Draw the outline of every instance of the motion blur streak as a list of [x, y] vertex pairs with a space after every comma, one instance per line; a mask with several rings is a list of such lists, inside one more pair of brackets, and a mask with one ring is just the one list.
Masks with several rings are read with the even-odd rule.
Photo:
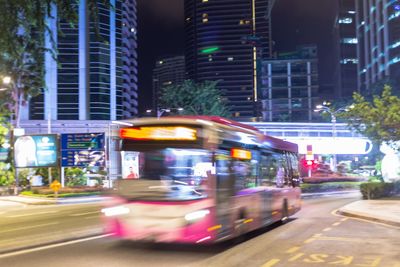
[[113, 235], [111, 234], [105, 234], [103, 235], [96, 236], [70, 241], [49, 245], [47, 245], [35, 248], [27, 249], [9, 253], [3, 254], [0, 255], [0, 259], [3, 258], [15, 256], [19, 255], [48, 249], [57, 247], [69, 245], [79, 243], [88, 241], [102, 238], [107, 237]]

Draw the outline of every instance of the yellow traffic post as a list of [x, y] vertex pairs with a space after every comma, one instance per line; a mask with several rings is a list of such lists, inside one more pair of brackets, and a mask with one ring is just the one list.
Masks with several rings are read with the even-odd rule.
[[56, 200], [58, 196], [58, 191], [59, 191], [61, 187], [61, 183], [56, 180], [55, 180], [50, 184], [50, 187], [54, 192]]

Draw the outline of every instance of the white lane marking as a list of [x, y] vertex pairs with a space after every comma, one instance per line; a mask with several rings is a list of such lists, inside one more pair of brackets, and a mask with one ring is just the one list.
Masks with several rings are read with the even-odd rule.
[[72, 214], [68, 215], [71, 216], [75, 216], [73, 217], [78, 216], [82, 216], [92, 214], [96, 214], [96, 213], [100, 214], [100, 211], [95, 211], [91, 212], [82, 213]]
[[94, 219], [95, 218], [100, 219], [100, 217], [98, 216], [87, 216], [89, 217], [84, 217], [84, 219]]
[[56, 213], [60, 211], [46, 211], [44, 212], [38, 212], [25, 214], [15, 215], [5, 216], [8, 218], [15, 218], [19, 217], [32, 216], [36, 215], [45, 214]]
[[9, 229], [11, 230], [0, 231], [0, 234], [10, 232], [24, 230], [29, 229], [42, 227], [52, 225], [59, 224], [59, 222], [51, 222], [53, 223], [48, 223], [44, 224], [34, 225], [24, 227]]
[[4, 254], [0, 254], [0, 259], [3, 258], [15, 256], [19, 255], [48, 249], [53, 248], [69, 245], [92, 240], [99, 239], [109, 236], [114, 235], [112, 234], [105, 234], [103, 235], [97, 236], [70, 241], [59, 243], [57, 244], [47, 245], [40, 247], [13, 252], [8, 253]]

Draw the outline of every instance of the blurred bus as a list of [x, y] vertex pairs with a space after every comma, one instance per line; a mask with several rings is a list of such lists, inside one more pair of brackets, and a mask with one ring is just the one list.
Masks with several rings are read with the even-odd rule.
[[113, 200], [102, 210], [107, 232], [121, 239], [161, 242], [194, 243], [212, 243], [237, 237], [251, 231], [278, 221], [284, 221], [300, 209], [300, 196], [297, 145], [278, 139], [264, 135], [255, 128], [219, 117], [211, 116], [182, 116], [184, 117], [149, 118], [122, 122], [125, 126], [118, 129], [121, 178], [115, 181], [113, 191]]

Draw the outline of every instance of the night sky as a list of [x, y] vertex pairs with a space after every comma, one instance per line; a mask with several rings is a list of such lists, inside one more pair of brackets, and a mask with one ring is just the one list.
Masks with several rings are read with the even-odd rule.
[[[318, 47], [320, 70], [320, 84], [327, 84], [332, 83], [333, 69], [333, 60], [332, 56], [333, 52], [332, 36], [335, 0], [277, 0], [272, 13], [272, 27], [273, 39], [275, 42], [275, 50], [281, 52], [294, 50], [297, 45], [315, 43]], [[142, 112], [151, 107], [152, 88], [151, 77], [155, 62], [158, 58], [170, 55], [184, 55], [184, 23], [183, 0], [137, 0], [138, 8], [138, 24], [139, 90], [139, 109]]]

